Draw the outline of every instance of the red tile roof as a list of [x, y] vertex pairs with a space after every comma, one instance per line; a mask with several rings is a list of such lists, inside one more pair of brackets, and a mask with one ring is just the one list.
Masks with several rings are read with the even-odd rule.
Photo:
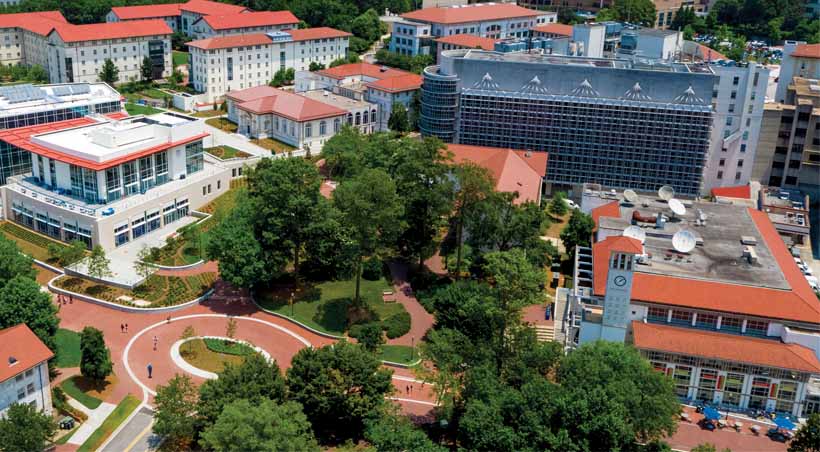
[[542, 179], [546, 173], [548, 154], [544, 152], [529, 152], [516, 150], [500, 148], [453, 144], [448, 144], [446, 149], [453, 154], [453, 162], [457, 164], [468, 161], [485, 168], [489, 170], [496, 182], [496, 190], [500, 192], [518, 192], [520, 197], [514, 202], [518, 204], [529, 201], [539, 202]]
[[[189, 47], [193, 47], [203, 49], [216, 49], [240, 47], [244, 46], [272, 44], [274, 42], [267, 34], [261, 33], [254, 33], [250, 34], [240, 34], [202, 39], [186, 43]], [[351, 36], [350, 33], [326, 27], [318, 27], [318, 28], [302, 30], [288, 30], [294, 41], [302, 41], [314, 39]]]
[[501, 4], [477, 4], [460, 7], [438, 7], [421, 9], [403, 14], [400, 16], [406, 19], [424, 22], [433, 23], [453, 24], [471, 22], [487, 21], [514, 18], [536, 17], [542, 13], [538, 11], [521, 7], [514, 4], [503, 3]]
[[729, 58], [717, 51], [705, 45], [696, 42], [696, 44], [701, 53], [700, 57], [705, 61], [729, 60]]
[[241, 6], [224, 3], [205, 0], [190, 0], [189, 2], [185, 3], [180, 6], [180, 11], [186, 11], [202, 15], [223, 15], [240, 13], [249, 9]]
[[146, 36], [161, 35], [169, 35], [174, 33], [164, 20], [158, 19], [151, 20], [141, 20], [120, 22], [100, 23], [81, 25], [75, 25], [67, 24], [54, 27], [54, 32], [56, 32], [64, 42], [77, 42], [110, 39], [117, 39]]
[[809, 58], [820, 59], [820, 44], [805, 44], [801, 45], [798, 45], [794, 51], [791, 55], [793, 57]]
[[0, 28], [21, 28], [44, 36], [48, 35], [55, 26], [61, 24], [69, 24], [59, 11], [46, 11], [42, 12], [19, 13], [13, 14], [0, 14]]
[[134, 6], [128, 6], [112, 7], [112, 12], [121, 20], [126, 20], [145, 19], [180, 16], [180, 8], [184, 3], [168, 3], [166, 4], [140, 5]]
[[[21, 324], [0, 330], [0, 382], [3, 382], [54, 357], [54, 353], [33, 333], [26, 324]], [[13, 357], [14, 363], [10, 363]]]
[[303, 41], [317, 39], [344, 37], [352, 36], [352, 34], [347, 32], [328, 27], [313, 27], [315, 28], [301, 29], [293, 29], [288, 31], [294, 41]]
[[299, 20], [289, 11], [262, 11], [260, 12], [249, 12], [224, 15], [212, 15], [204, 16], [201, 20], [208, 24], [214, 30], [222, 30], [239, 28], [268, 26], [293, 24], [298, 25]]
[[612, 202], [602, 205], [592, 209], [591, 214], [593, 220], [594, 220], [595, 225], [592, 232], [597, 231], [599, 222], [599, 218], [604, 217], [612, 217], [616, 218], [620, 217], [620, 203], [617, 201], [612, 201]]
[[434, 40], [437, 42], [465, 48], [479, 48], [490, 51], [494, 50], [496, 40], [491, 38], [485, 38], [469, 34], [454, 34]]
[[364, 76], [376, 79], [381, 79], [410, 74], [410, 72], [386, 67], [369, 63], [360, 62], [358, 63], [349, 63], [318, 71], [319, 74], [333, 78], [339, 79], [343, 79], [347, 77], [360, 76]]
[[[776, 261], [791, 289], [785, 290], [664, 275], [635, 272], [631, 298], [636, 301], [751, 315], [763, 317], [800, 321], [820, 318], [820, 303], [765, 212], [750, 208], [747, 211]], [[605, 240], [593, 244], [593, 265], [595, 269], [593, 280], [593, 287], [595, 295], [605, 295], [608, 268], [607, 264], [611, 250]]]
[[252, 90], [251, 93], [269, 92], [269, 90], [261, 90], [261, 86], [229, 94], [232, 99], [247, 99], [237, 104], [237, 108], [256, 114], [275, 114], [300, 122], [324, 118], [346, 115], [346, 111], [331, 105], [293, 93], [272, 88], [273, 92], [263, 97], [242, 92]]
[[227, 98], [239, 103], [278, 94], [281, 90], [275, 88], [267, 85], [263, 85], [241, 90], [230, 91], [226, 94]]
[[751, 189], [749, 185], [741, 185], [743, 186], [720, 187], [712, 188], [711, 191], [712, 196], [719, 197], [729, 198], [744, 199], [751, 199]]
[[571, 37], [573, 33], [573, 29], [572, 25], [569, 25], [557, 23], [551, 23], [549, 24], [539, 25], [531, 28], [531, 30], [535, 32], [543, 33], [566, 36]]
[[617, 252], [635, 254], [643, 254], [643, 244], [638, 240], [630, 237], [622, 236], [611, 236], [606, 238], [603, 242], [608, 242], [606, 246], [607, 246], [610, 252]]
[[255, 34], [239, 34], [220, 37], [215, 37], [198, 40], [186, 43], [188, 47], [192, 47], [207, 50], [214, 49], [231, 48], [256, 45], [262, 45], [271, 44], [273, 40], [267, 35], [260, 32]]
[[652, 350], [749, 364], [814, 373], [820, 372], [820, 362], [811, 349], [795, 344], [786, 344], [772, 339], [754, 338], [722, 333], [713, 331], [706, 331], [632, 321], [633, 341], [635, 347], [645, 350]]
[[367, 84], [368, 87], [382, 91], [392, 92], [400, 92], [420, 89], [423, 79], [420, 75], [414, 74], [407, 74], [381, 79]]

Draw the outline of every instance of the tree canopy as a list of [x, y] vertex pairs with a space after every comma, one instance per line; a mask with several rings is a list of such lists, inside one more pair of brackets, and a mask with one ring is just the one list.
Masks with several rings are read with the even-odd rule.
[[263, 399], [253, 403], [246, 399], [238, 399], [225, 406], [214, 424], [203, 431], [200, 443], [205, 448], [218, 452], [228, 452], [232, 451], [255, 452], [278, 451], [282, 452], [299, 451], [320, 451], [319, 447], [312, 433], [311, 426], [298, 403], [294, 402], [287, 402], [280, 404], [270, 400]]
[[16, 276], [22, 276], [31, 279], [35, 279], [36, 272], [32, 265], [33, 261], [30, 257], [21, 253], [15, 242], [0, 234], [0, 288]]
[[788, 452], [820, 452], [820, 413], [814, 413], [808, 417], [807, 421], [799, 428], [794, 437], [789, 444]]
[[57, 352], [55, 336], [59, 326], [59, 319], [57, 315], [57, 308], [52, 301], [50, 294], [42, 292], [41, 288], [35, 280], [26, 276], [18, 275], [9, 280], [0, 290], [0, 329], [14, 326], [24, 322], [51, 351]]
[[391, 379], [392, 371], [385, 369], [375, 357], [358, 346], [345, 341], [341, 341], [332, 346], [317, 348], [305, 348], [299, 351], [292, 361], [291, 367], [287, 372], [287, 382], [290, 399], [301, 404], [318, 437], [324, 441], [331, 440], [342, 442], [347, 439], [358, 439], [363, 433], [365, 420], [377, 417], [386, 403], [385, 398], [393, 389]]
[[179, 451], [189, 450], [194, 440], [196, 431], [197, 397], [197, 391], [189, 376], [176, 374], [166, 385], [157, 386], [155, 400], [155, 411], [153, 431], [163, 437], [163, 446], [164, 450]]
[[80, 369], [83, 376], [99, 382], [104, 380], [112, 372], [113, 368], [109, 351], [105, 344], [104, 339], [103, 332], [93, 327], [86, 327], [82, 330], [80, 341], [81, 356]]
[[560, 234], [560, 237], [568, 253], [573, 254], [576, 246], [590, 246], [591, 236], [595, 224], [591, 216], [583, 213], [578, 209], [573, 209], [572, 213], [568, 222]]
[[4, 417], [0, 419], [0, 450], [11, 452], [16, 451], [40, 451], [45, 449], [55, 435], [57, 428], [56, 424], [51, 417], [39, 411], [34, 407], [28, 404], [13, 403], [8, 408]]

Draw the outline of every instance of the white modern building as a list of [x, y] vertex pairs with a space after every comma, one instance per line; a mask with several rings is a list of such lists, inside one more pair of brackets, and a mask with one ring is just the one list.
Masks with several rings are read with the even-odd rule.
[[193, 38], [202, 39], [219, 36], [280, 31], [298, 28], [298, 19], [289, 11], [265, 11], [261, 12], [249, 12], [227, 15], [208, 15], [201, 18], [193, 24]]
[[189, 42], [188, 46], [191, 54], [190, 63], [190, 78], [196, 90], [206, 94], [206, 102], [214, 102], [224, 97], [226, 93], [267, 84], [278, 70], [292, 68], [298, 71], [308, 70], [312, 61], [327, 66], [331, 62], [347, 55], [350, 33], [325, 27], [284, 31], [216, 37]]
[[[87, 115], [118, 113], [122, 111], [122, 96], [105, 83], [75, 84], [47, 85], [34, 86], [26, 84], [0, 87], [0, 134], [7, 136], [15, 135], [17, 129], [82, 118]], [[0, 185], [5, 184], [7, 177], [31, 172], [31, 161], [27, 152], [17, 149], [0, 140]]]
[[0, 418], [5, 418], [9, 407], [13, 404], [27, 404], [49, 416], [52, 412], [52, 405], [48, 366], [47, 361], [54, 357], [54, 353], [23, 323], [15, 326], [0, 330]]
[[296, 74], [295, 89], [297, 93], [315, 90], [326, 90], [336, 94], [357, 100], [363, 100], [378, 105], [377, 130], [381, 131], [388, 130], [388, 121], [395, 103], [399, 103], [409, 110], [413, 101], [421, 86], [422, 76], [405, 71], [362, 62], [340, 65], [335, 67], [312, 72], [303, 71]]
[[14, 134], [0, 135], [0, 143], [29, 153], [32, 164], [31, 174], [11, 177], [1, 189], [5, 217], [20, 225], [56, 239], [68, 242], [80, 240], [90, 247], [98, 245], [109, 251], [176, 222], [229, 189], [231, 173], [229, 169], [205, 160], [202, 140], [207, 137], [202, 120], [174, 113], [163, 113], [155, 115], [113, 119], [109, 117], [88, 117], [17, 130]]
[[437, 50], [433, 39], [450, 35], [467, 34], [496, 39], [529, 37], [531, 28], [539, 25], [557, 22], [557, 13], [524, 8], [511, 3], [479, 3], [475, 4], [426, 8], [402, 14], [403, 21], [394, 23], [392, 36], [389, 51], [407, 55], [432, 54]]
[[786, 41], [783, 48], [783, 56], [780, 68], [780, 74], [775, 95], [775, 102], [785, 102], [788, 87], [794, 77], [798, 77], [810, 79], [816, 79], [820, 78], [820, 44], [808, 44], [798, 41]]
[[713, 93], [713, 103], [714, 115], [712, 132], [710, 140], [710, 149], [704, 169], [703, 185], [705, 193], [716, 187], [746, 185], [751, 179], [762, 124], [769, 69], [755, 63], [742, 66], [723, 66], [715, 64], [709, 65], [719, 78], [716, 82]]
[[232, 92], [227, 94], [228, 118], [238, 124], [238, 133], [255, 138], [273, 138], [299, 149], [320, 151], [326, 142], [346, 124], [357, 128], [364, 133], [370, 133], [377, 129], [378, 107], [365, 101], [351, 99], [322, 90], [296, 94], [267, 86], [258, 87]]

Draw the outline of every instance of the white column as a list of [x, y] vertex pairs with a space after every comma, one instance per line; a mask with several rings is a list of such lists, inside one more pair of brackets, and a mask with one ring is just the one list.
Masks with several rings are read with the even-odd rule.
[[746, 332], [747, 320], [745, 319], [743, 319], [741, 327], [741, 333], [745, 333]]
[[667, 311], [667, 323], [671, 323], [672, 317], [672, 310], [670, 309], [668, 310]]
[[691, 325], [694, 327], [696, 324], [698, 312], [694, 312], [692, 318]]
[[721, 329], [722, 317], [723, 316], [718, 316], [717, 319], [716, 325], [716, 329], [719, 330]]

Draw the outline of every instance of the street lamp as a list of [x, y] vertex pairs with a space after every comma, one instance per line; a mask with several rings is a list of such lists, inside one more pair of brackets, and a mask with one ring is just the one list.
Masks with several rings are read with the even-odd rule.
[[412, 361], [414, 358], [414, 336], [411, 336], [411, 355], [410, 360]]
[[289, 302], [291, 309], [291, 316], [293, 319], [294, 315], [293, 305], [294, 301], [294, 292], [291, 292], [290, 295], [290, 302]]

